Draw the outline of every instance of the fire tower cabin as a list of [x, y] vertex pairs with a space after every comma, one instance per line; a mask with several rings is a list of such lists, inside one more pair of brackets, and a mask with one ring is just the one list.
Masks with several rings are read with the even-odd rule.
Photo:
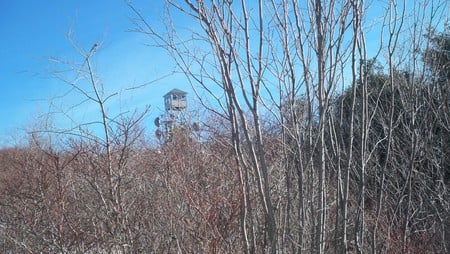
[[175, 111], [181, 111], [187, 108], [187, 93], [181, 90], [177, 89], [173, 89], [165, 95], [164, 94], [165, 108], [166, 112]]

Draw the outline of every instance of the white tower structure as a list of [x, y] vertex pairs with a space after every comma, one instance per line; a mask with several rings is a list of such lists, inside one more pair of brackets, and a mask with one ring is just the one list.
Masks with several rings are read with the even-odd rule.
[[174, 89], [169, 92], [163, 96], [165, 103], [165, 111], [170, 113], [171, 112], [180, 112], [186, 109], [187, 107], [187, 92], [178, 89]]
[[166, 141], [170, 141], [173, 131], [176, 126], [184, 126], [186, 123], [185, 115], [185, 111], [187, 107], [187, 93], [179, 89], [173, 89], [163, 96], [164, 100], [165, 108], [165, 112], [162, 116], [155, 119], [155, 124], [158, 128], [156, 132], [156, 135], [158, 139], [162, 138]]

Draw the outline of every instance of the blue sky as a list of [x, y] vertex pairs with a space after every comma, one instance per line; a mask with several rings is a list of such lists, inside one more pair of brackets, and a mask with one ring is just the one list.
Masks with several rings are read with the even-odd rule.
[[[23, 143], [25, 130], [35, 127], [39, 128], [48, 112], [56, 112], [60, 109], [70, 117], [59, 114], [52, 115], [55, 126], [68, 127], [75, 125], [68, 120], [72, 118], [77, 123], [85, 123], [99, 118], [99, 111], [91, 104], [83, 104], [70, 111], [71, 106], [79, 104], [81, 96], [73, 92], [62, 98], [54, 99], [68, 91], [68, 85], [54, 78], [55, 71], [68, 67], [56, 64], [51, 59], [80, 62], [84, 61], [67, 39], [68, 31], [78, 47], [88, 51], [96, 43], [101, 45], [95, 57], [95, 71], [103, 81], [106, 94], [118, 92], [106, 105], [111, 116], [124, 112], [142, 109], [147, 105], [151, 105], [151, 113], [143, 125], [150, 131], [154, 130], [153, 119], [162, 113], [163, 103], [162, 96], [173, 88], [178, 88], [188, 92], [191, 99], [194, 95], [186, 79], [180, 75], [170, 75], [176, 66], [164, 50], [147, 46], [149, 39], [141, 34], [128, 31], [134, 27], [129, 18], [134, 16], [124, 0], [0, 0], [0, 147]], [[161, 24], [160, 18], [163, 14], [163, 0], [133, 0], [134, 5], [145, 14], [147, 20], [153, 24]], [[372, 57], [380, 40], [380, 28], [376, 26], [367, 36], [368, 56]], [[372, 22], [380, 24], [384, 15], [384, 9], [375, 3], [367, 14], [367, 27]], [[181, 16], [177, 16], [175, 21], [182, 32], [196, 27]], [[129, 87], [139, 86], [145, 83], [149, 84], [137, 90], [127, 91]], [[70, 78], [71, 73], [62, 73], [63, 76]], [[408, 9], [414, 9], [415, 5], [408, 5]]]
[[[63, 108], [68, 108], [80, 98], [75, 94], [71, 94], [61, 100], [53, 99], [67, 91], [68, 85], [53, 78], [53, 73], [62, 67], [49, 60], [53, 58], [81, 62], [82, 59], [66, 38], [69, 31], [78, 46], [88, 51], [95, 42], [101, 45], [95, 60], [97, 74], [102, 78], [107, 93], [120, 92], [108, 105], [111, 115], [123, 111], [141, 109], [147, 104], [151, 105], [151, 118], [159, 114], [163, 105], [162, 96], [174, 87], [189, 91], [187, 83], [179, 76], [173, 75], [131, 92], [125, 92], [126, 88], [140, 85], [167, 75], [174, 69], [174, 64], [163, 51], [144, 45], [149, 42], [143, 35], [127, 31], [134, 26], [130, 21], [132, 14], [124, 0], [41, 0], [37, 1], [23, 0], [0, 0], [0, 119], [0, 146], [15, 145], [26, 129], [39, 124], [40, 116], [56, 109], [49, 107], [51, 102]], [[133, 1], [152, 18], [160, 17], [163, 1], [143, 1]], [[70, 113], [78, 122], [86, 121], [95, 116], [95, 109], [85, 105]], [[53, 120], [60, 124], [68, 119], [58, 117]], [[151, 128], [152, 119], [148, 119], [146, 123]]]

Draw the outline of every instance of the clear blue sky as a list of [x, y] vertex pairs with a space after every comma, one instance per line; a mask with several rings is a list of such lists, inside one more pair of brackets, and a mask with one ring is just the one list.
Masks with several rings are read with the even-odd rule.
[[[24, 129], [39, 124], [39, 116], [48, 113], [50, 99], [66, 91], [67, 85], [52, 78], [52, 73], [57, 67], [49, 61], [50, 57], [80, 61], [82, 60], [65, 37], [70, 29], [78, 45], [88, 51], [94, 43], [102, 43], [97, 55], [97, 71], [103, 80], [106, 92], [120, 92], [127, 88], [157, 79], [173, 71], [173, 64], [163, 51], [159, 51], [144, 44], [149, 42], [143, 35], [126, 31], [133, 27], [129, 17], [134, 16], [123, 0], [0, 0], [0, 126], [0, 146], [14, 145], [19, 136], [23, 136]], [[162, 107], [162, 97], [166, 92], [175, 87], [190, 91], [181, 77], [173, 76], [151, 84], [135, 92], [121, 92], [109, 105], [112, 114], [121, 111], [132, 110], [150, 104], [152, 108], [152, 117], [159, 114]], [[162, 10], [162, 1], [135, 1], [138, 7], [154, 18], [158, 18]], [[75, 116], [77, 121], [84, 121], [91, 118], [94, 110], [83, 107]], [[68, 107], [78, 99], [71, 95], [62, 101], [56, 102], [63, 107]], [[150, 118], [147, 122], [150, 128], [153, 121]]]
[[[42, 118], [38, 117], [56, 110], [48, 106], [51, 102], [64, 110], [76, 104], [81, 98], [74, 93], [58, 100], [50, 100], [68, 91], [68, 85], [51, 77], [53, 72], [62, 68], [48, 59], [55, 58], [81, 62], [82, 58], [71, 45], [66, 38], [68, 31], [72, 31], [73, 38], [81, 48], [87, 51], [97, 42], [101, 47], [96, 55], [96, 72], [102, 79], [107, 93], [120, 92], [107, 105], [110, 115], [114, 115], [124, 111], [141, 109], [150, 103], [152, 110], [145, 124], [146, 129], [153, 130], [153, 118], [162, 113], [163, 102], [162, 96], [175, 87], [187, 91], [192, 98], [193, 94], [184, 78], [180, 75], [174, 75], [158, 80], [174, 71], [174, 64], [165, 51], [144, 45], [150, 41], [141, 34], [127, 32], [134, 26], [129, 18], [134, 16], [124, 0], [0, 0], [0, 147], [20, 143], [25, 129], [42, 124]], [[143, 11], [150, 22], [157, 24], [163, 12], [163, 0], [134, 0], [135, 6]], [[98, 110], [90, 105], [84, 105], [71, 111], [66, 111], [78, 124], [98, 119]], [[384, 10], [375, 4], [368, 15], [368, 23], [384, 15]], [[367, 39], [369, 50], [374, 50], [375, 46], [369, 43], [379, 43], [379, 32], [369, 34]], [[56, 116], [54, 122], [59, 126], [71, 126], [67, 118]], [[152, 81], [159, 80], [141, 89], [130, 92], [125, 89]], [[178, 23], [185, 27], [193, 27], [180, 17], [176, 17]], [[414, 8], [413, 4], [408, 8]]]

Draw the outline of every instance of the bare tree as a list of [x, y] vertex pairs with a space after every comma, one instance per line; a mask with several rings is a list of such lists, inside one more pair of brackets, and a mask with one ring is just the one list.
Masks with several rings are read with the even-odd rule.
[[[295, 1], [272, 1], [268, 4], [261, 0], [249, 8], [246, 1], [229, 2], [177, 1], [168, 1], [167, 12], [176, 11], [192, 18], [197, 29], [187, 38], [183, 38], [169, 18], [164, 35], [153, 27], [136, 8], [130, 5], [137, 17], [136, 30], [149, 35], [156, 45], [167, 49], [195, 89], [199, 87], [217, 100], [213, 103], [220, 106], [221, 112], [213, 110], [230, 122], [230, 136], [240, 174], [242, 193], [242, 237], [247, 252], [254, 253], [259, 245], [269, 252], [285, 249], [280, 245], [279, 231], [291, 230], [279, 226], [275, 217], [270, 175], [276, 168], [271, 169], [267, 162], [265, 146], [266, 142], [261, 130], [262, 126], [261, 111], [270, 111], [279, 118], [285, 134], [297, 144], [294, 158], [299, 162], [304, 149], [309, 146], [306, 165], [297, 164], [298, 188], [301, 196], [308, 192], [308, 201], [303, 199], [298, 204], [298, 212], [303, 225], [313, 225], [313, 233], [301, 234], [295, 238], [289, 235], [289, 244], [300, 250], [311, 248], [320, 253], [325, 252], [327, 216], [327, 173], [325, 128], [328, 122], [329, 102], [339, 83], [349, 45], [343, 36], [348, 28], [349, 2], [335, 2], [325, 5], [320, 1], [309, 1], [303, 6]], [[296, 106], [300, 93], [305, 94], [307, 113], [304, 117], [298, 117]], [[267, 235], [267, 241], [261, 244], [258, 231], [262, 228]], [[299, 126], [307, 126], [308, 135], [299, 134]], [[258, 224], [260, 210], [264, 215], [264, 224]], [[309, 145], [304, 145], [300, 135], [307, 137]], [[284, 119], [294, 120], [289, 128]], [[255, 193], [259, 203], [251, 204]], [[312, 237], [308, 247], [304, 238]], [[277, 94], [272, 90], [274, 86], [279, 88]], [[285, 96], [289, 96], [290, 100], [281, 100]], [[278, 39], [282, 42], [281, 47], [276, 43]], [[271, 111], [274, 105], [279, 111]], [[306, 223], [306, 215], [312, 220]], [[306, 228], [299, 227], [300, 233]], [[291, 213], [290, 204], [287, 213]], [[209, 50], [202, 50], [207, 45]], [[293, 176], [288, 173], [288, 180]], [[285, 118], [284, 113], [291, 114]], [[308, 180], [304, 179], [306, 173]]]
[[[150, 146], [144, 138], [144, 130], [140, 126], [147, 111], [110, 115], [108, 108], [116, 93], [108, 94], [95, 70], [96, 45], [89, 51], [78, 50], [81, 55], [80, 64], [57, 62], [71, 68], [70, 74], [56, 76], [83, 99], [73, 109], [90, 102], [98, 116], [95, 121], [84, 123], [74, 123], [69, 130], [44, 123], [45, 128], [32, 133], [28, 147], [0, 153], [0, 232], [1, 246], [19, 252], [133, 252], [282, 253], [383, 253], [448, 253], [449, 177], [448, 26], [441, 26], [448, 18], [448, 3], [436, 1], [415, 1], [413, 10], [406, 6], [406, 2], [390, 1], [382, 4], [353, 0], [317, 1], [276, 0], [264, 1], [213, 1], [167, 0], [164, 23], [152, 23], [130, 2], [136, 31], [147, 35], [155, 45], [166, 49], [193, 88], [201, 105], [208, 110], [203, 116], [201, 139], [183, 126], [174, 127], [172, 141]], [[70, 109], [59, 111], [70, 118]]]

